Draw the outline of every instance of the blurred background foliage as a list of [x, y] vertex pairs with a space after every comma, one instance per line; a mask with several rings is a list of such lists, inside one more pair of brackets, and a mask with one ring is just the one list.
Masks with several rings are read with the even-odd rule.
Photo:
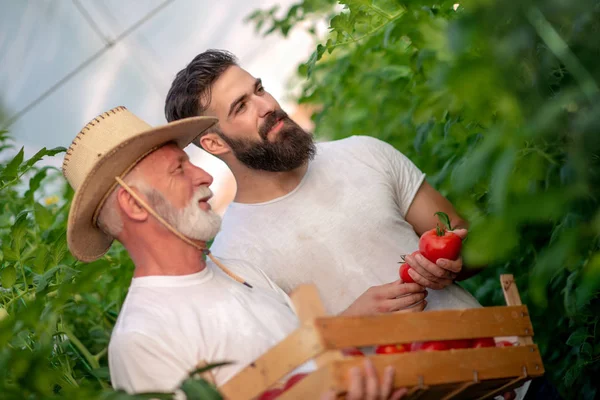
[[504, 305], [497, 278], [502, 273], [514, 273], [523, 298], [532, 313], [536, 342], [540, 345], [550, 379], [567, 399], [594, 399], [598, 394], [597, 378], [600, 374], [600, 244], [600, 90], [600, 2], [591, 0], [556, 0], [508, 2], [488, 1], [445, 1], [341, 0], [341, 8], [330, 1], [308, 0], [297, 3], [283, 18], [274, 17], [273, 9], [255, 13], [250, 18], [263, 33], [287, 35], [293, 26], [305, 21], [310, 30], [320, 18], [331, 18], [329, 36], [321, 39], [311, 58], [299, 68], [299, 75], [307, 78], [300, 101], [319, 108], [314, 117], [316, 135], [323, 139], [337, 139], [353, 135], [371, 135], [392, 144], [415, 162], [428, 176], [428, 181], [451, 200], [472, 225], [464, 253], [466, 264], [473, 267], [487, 266], [479, 275], [463, 283], [484, 305]]
[[[133, 265], [122, 245], [115, 244], [107, 255], [98, 261], [88, 264], [78, 263], [68, 251], [66, 240], [66, 225], [72, 192], [57, 169], [49, 166], [39, 167], [35, 164], [46, 156], [62, 155], [64, 148], [42, 149], [29, 159], [24, 159], [23, 148], [15, 153], [10, 136], [0, 130], [0, 399], [96, 399], [119, 400], [157, 398], [173, 398], [171, 394], [152, 394], [133, 396], [110, 389], [107, 356], [109, 338], [132, 276]], [[198, 379], [195, 370], [181, 387], [190, 399], [221, 399], [216, 390], [204, 380]], [[57, 193], [48, 195], [48, 187], [63, 189]], [[7, 160], [5, 154], [13, 154]]]
[[[567, 399], [593, 399], [599, 394], [596, 376], [600, 376], [600, 242], [600, 91], [600, 1], [587, 0], [559, 0], [508, 2], [450, 2], [346, 0], [342, 1], [304, 0], [287, 10], [258, 10], [248, 18], [264, 34], [287, 36], [292, 29], [308, 29], [320, 43], [309, 60], [298, 68], [299, 77], [305, 80], [299, 102], [315, 106], [315, 134], [321, 139], [337, 139], [357, 134], [374, 136], [393, 144], [428, 174], [428, 181], [446, 195], [473, 225], [464, 251], [467, 265], [487, 268], [463, 284], [485, 305], [504, 304], [498, 281], [499, 273], [514, 273], [523, 299], [530, 309], [535, 329], [535, 341], [541, 346], [548, 377]], [[42, 150], [28, 161], [12, 147], [6, 131], [0, 134], [0, 388], [3, 398], [33, 399], [44, 398], [134, 398], [109, 389], [106, 353], [110, 333], [129, 284], [133, 265], [121, 246], [114, 246], [105, 258], [86, 266], [75, 261], [66, 248], [65, 227], [71, 193], [55, 168], [36, 165], [40, 158], [62, 153], [63, 149]], [[191, 398], [219, 398], [205, 380], [189, 379], [182, 387]], [[316, 36], [318, 22], [329, 21], [329, 37]], [[48, 187], [65, 188], [49, 194]]]

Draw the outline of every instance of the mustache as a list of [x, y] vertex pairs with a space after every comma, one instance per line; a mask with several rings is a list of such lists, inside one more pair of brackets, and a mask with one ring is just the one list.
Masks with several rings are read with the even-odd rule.
[[192, 198], [190, 202], [190, 204], [194, 205], [198, 203], [200, 200], [208, 198], [212, 198], [213, 194], [213, 193], [208, 186], [200, 186], [194, 193]]
[[267, 140], [267, 136], [269, 132], [280, 120], [284, 120], [289, 119], [288, 114], [284, 111], [280, 109], [275, 110], [266, 117], [264, 122], [259, 129], [259, 133], [262, 139], [266, 141]]

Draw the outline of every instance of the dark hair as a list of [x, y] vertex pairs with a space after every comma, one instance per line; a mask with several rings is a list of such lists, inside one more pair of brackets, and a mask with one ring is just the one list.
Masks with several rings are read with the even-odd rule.
[[182, 70], [178, 72], [167, 95], [165, 103], [165, 115], [168, 122], [175, 121], [184, 118], [201, 115], [205, 112], [210, 103], [212, 84], [231, 66], [238, 65], [236, 57], [228, 51], [210, 49], [198, 55]]

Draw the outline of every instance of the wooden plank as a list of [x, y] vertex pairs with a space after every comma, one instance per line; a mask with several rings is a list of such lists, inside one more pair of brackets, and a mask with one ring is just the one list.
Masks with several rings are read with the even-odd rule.
[[331, 367], [325, 366], [312, 373], [293, 386], [292, 388], [285, 392], [276, 399], [281, 400], [312, 399], [319, 399], [323, 393], [331, 389], [337, 392], [339, 391], [333, 383]]
[[[542, 360], [536, 345], [500, 348], [486, 348], [429, 352], [419, 352], [385, 355], [377, 355], [369, 356], [379, 374], [383, 373], [384, 368], [389, 365], [395, 366], [396, 372], [394, 383], [398, 387], [412, 387], [421, 384], [429, 387], [442, 384], [472, 382], [476, 370], [478, 379], [482, 381], [492, 379], [515, 378], [522, 376], [523, 366], [527, 368], [530, 377], [543, 375], [544, 371]], [[332, 363], [337, 388], [345, 388], [347, 371], [350, 367], [363, 365], [363, 360], [346, 359]]]
[[[305, 284], [299, 286], [292, 292], [290, 296], [296, 312], [301, 323], [309, 323], [318, 317], [325, 317], [327, 314], [323, 303], [319, 295], [317, 287], [312, 284]], [[344, 355], [338, 350], [330, 350], [332, 351], [327, 351], [315, 358], [315, 362], [318, 368], [325, 365], [332, 361], [342, 359]]]
[[303, 323], [309, 322], [318, 317], [323, 317], [327, 315], [324, 305], [318, 293], [318, 290], [315, 285], [309, 284], [299, 285], [291, 294], [290, 298], [294, 306], [297, 315], [300, 321]]
[[490, 391], [486, 394], [478, 398], [478, 400], [483, 400], [492, 399], [496, 396], [501, 395], [513, 389], [522, 385], [526, 380], [531, 379], [527, 375], [523, 375], [520, 377], [518, 377], [495, 389]]
[[[504, 274], [500, 276], [501, 285], [507, 306], [517, 306], [522, 305], [522, 303], [514, 278], [513, 274]], [[519, 345], [529, 345], [533, 344], [533, 340], [531, 336], [533, 335], [533, 330], [530, 332], [526, 332], [526, 335], [518, 338]]]
[[[532, 346], [501, 348], [487, 348], [433, 352], [420, 352], [386, 355], [369, 355], [379, 375], [383, 374], [384, 368], [389, 365], [396, 366], [395, 387], [409, 387], [409, 393], [405, 398], [409, 400], [418, 400], [440, 399], [452, 395], [454, 399], [473, 399], [490, 392], [502, 392], [520, 386], [522, 380], [543, 375], [544, 369], [537, 346]], [[282, 396], [280, 400], [305, 399], [318, 399], [327, 389], [332, 389], [342, 396], [347, 390], [349, 369], [356, 366], [363, 368], [364, 358], [338, 360], [310, 374]], [[523, 365], [531, 372], [527, 378], [523, 376]]]
[[460, 384], [455, 388], [448, 393], [443, 397], [442, 396], [442, 400], [446, 400], [455, 399], [462, 393], [471, 386], [479, 382], [480, 381], [474, 379], [473, 381]]
[[326, 350], [316, 330], [312, 324], [304, 324], [279, 343], [265, 353], [253, 363], [243, 369], [219, 389], [224, 396], [229, 400], [246, 399], [255, 397], [273, 385], [279, 380], [299, 366]]
[[333, 349], [356, 346], [367, 346], [394, 343], [408, 343], [418, 341], [460, 339], [505, 336], [519, 336], [531, 334], [533, 330], [527, 307], [522, 305], [511, 307], [489, 307], [472, 309], [435, 311], [408, 314], [404, 313], [357, 317], [323, 317], [315, 319], [315, 324], [328, 348]]

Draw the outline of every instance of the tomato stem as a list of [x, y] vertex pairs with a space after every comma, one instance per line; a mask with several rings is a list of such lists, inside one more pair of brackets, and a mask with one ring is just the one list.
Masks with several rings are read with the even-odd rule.
[[[433, 215], [438, 217], [439, 221], [443, 224], [444, 228], [442, 232], [442, 234], [440, 234], [440, 230], [436, 230], [438, 236], [443, 236], [445, 230], [451, 231], [452, 229], [451, 225], [450, 220], [447, 214], [443, 212], [437, 212]], [[439, 229], [439, 226], [435, 227]]]

